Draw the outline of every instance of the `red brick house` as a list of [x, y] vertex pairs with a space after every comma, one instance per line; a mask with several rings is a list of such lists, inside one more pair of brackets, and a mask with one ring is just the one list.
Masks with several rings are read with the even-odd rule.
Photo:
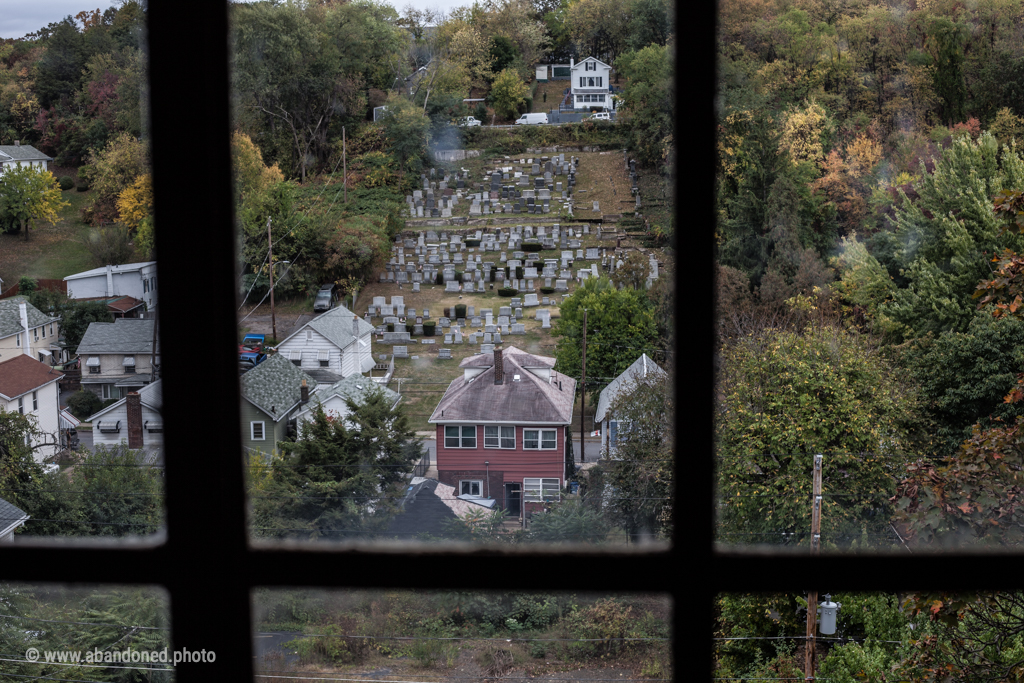
[[516, 515], [541, 509], [544, 501], [558, 501], [564, 484], [566, 450], [574, 403], [576, 380], [553, 370], [555, 359], [530, 354], [513, 347], [468, 357], [459, 364], [464, 374], [452, 381], [429, 420], [437, 426], [436, 466], [440, 483], [455, 487], [456, 495], [494, 499], [497, 507]]

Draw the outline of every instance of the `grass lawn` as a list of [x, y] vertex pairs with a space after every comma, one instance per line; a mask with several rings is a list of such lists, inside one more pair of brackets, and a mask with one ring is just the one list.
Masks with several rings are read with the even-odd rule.
[[61, 279], [65, 276], [97, 266], [82, 241], [92, 229], [81, 222], [80, 211], [92, 201], [92, 191], [81, 193], [74, 190], [62, 192], [62, 199], [70, 204], [61, 210], [59, 220], [52, 225], [36, 221], [29, 232], [29, 238], [26, 243], [23, 231], [16, 234], [0, 234], [0, 275], [8, 287], [22, 277]]

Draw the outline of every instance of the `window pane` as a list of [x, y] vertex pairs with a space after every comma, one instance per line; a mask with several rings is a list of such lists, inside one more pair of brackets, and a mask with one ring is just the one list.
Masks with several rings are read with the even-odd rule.
[[464, 426], [462, 429], [462, 447], [467, 448], [476, 448], [476, 434], [477, 430], [475, 426]]

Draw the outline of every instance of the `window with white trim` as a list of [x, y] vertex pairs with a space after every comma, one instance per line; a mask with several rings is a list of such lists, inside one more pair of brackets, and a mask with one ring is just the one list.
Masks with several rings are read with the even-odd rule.
[[250, 424], [250, 439], [254, 441], [260, 440], [259, 441], [265, 440], [265, 432], [264, 428], [265, 424], [263, 421], [252, 421]]
[[39, 328], [33, 328], [33, 333], [34, 341], [38, 341], [39, 339]]
[[294, 366], [301, 366], [302, 355], [302, 351], [297, 349], [293, 349], [290, 353], [290, 359]]
[[124, 372], [130, 374], [135, 372], [135, 356], [125, 356], [123, 362], [123, 368]]
[[596, 77], [596, 83], [597, 87], [603, 87], [603, 77]]
[[482, 480], [460, 480], [460, 495], [467, 495], [481, 497], [483, 491]]
[[100, 360], [98, 356], [92, 356], [87, 359], [86, 364], [91, 374], [100, 374]]
[[553, 429], [523, 429], [523, 445], [524, 449], [549, 449], [554, 450], [557, 446], [557, 430]]
[[557, 478], [524, 478], [523, 499], [526, 502], [558, 502], [560, 499], [560, 480]]
[[515, 449], [515, 426], [484, 425], [484, 448], [492, 448]]
[[476, 448], [476, 425], [445, 425], [445, 448]]
[[19, 396], [18, 401], [18, 410], [19, 414], [24, 414], [24, 398]]
[[38, 406], [37, 393], [38, 392], [34, 391], [32, 393], [32, 407], [33, 411], [38, 410]]
[[318, 352], [318, 356], [319, 366], [324, 368], [329, 367], [329, 349], [320, 349]]
[[586, 77], [580, 77], [580, 82], [579, 87], [586, 87], [586, 83], [587, 79]]

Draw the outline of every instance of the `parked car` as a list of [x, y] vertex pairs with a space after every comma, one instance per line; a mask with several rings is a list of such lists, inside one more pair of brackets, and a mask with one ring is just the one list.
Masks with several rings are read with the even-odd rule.
[[263, 353], [253, 352], [248, 352], [244, 353], [240, 353], [239, 358], [240, 367], [246, 365], [246, 369], [250, 369], [263, 362], [267, 357], [267, 355]]
[[239, 352], [240, 354], [252, 352], [261, 353], [265, 342], [265, 334], [246, 334], [239, 346]]
[[467, 127], [480, 126], [483, 124], [479, 120], [472, 116], [462, 117], [456, 120], [456, 125], [459, 127]]
[[333, 291], [335, 286], [332, 282], [322, 285], [315, 298], [314, 305], [314, 311], [319, 312], [328, 311], [333, 307], [334, 301]]
[[548, 117], [546, 113], [526, 113], [514, 122], [516, 125], [523, 124], [548, 124]]
[[606, 112], [600, 112], [587, 116], [583, 117], [583, 120], [601, 120], [610, 121], [611, 117], [610, 113]]

